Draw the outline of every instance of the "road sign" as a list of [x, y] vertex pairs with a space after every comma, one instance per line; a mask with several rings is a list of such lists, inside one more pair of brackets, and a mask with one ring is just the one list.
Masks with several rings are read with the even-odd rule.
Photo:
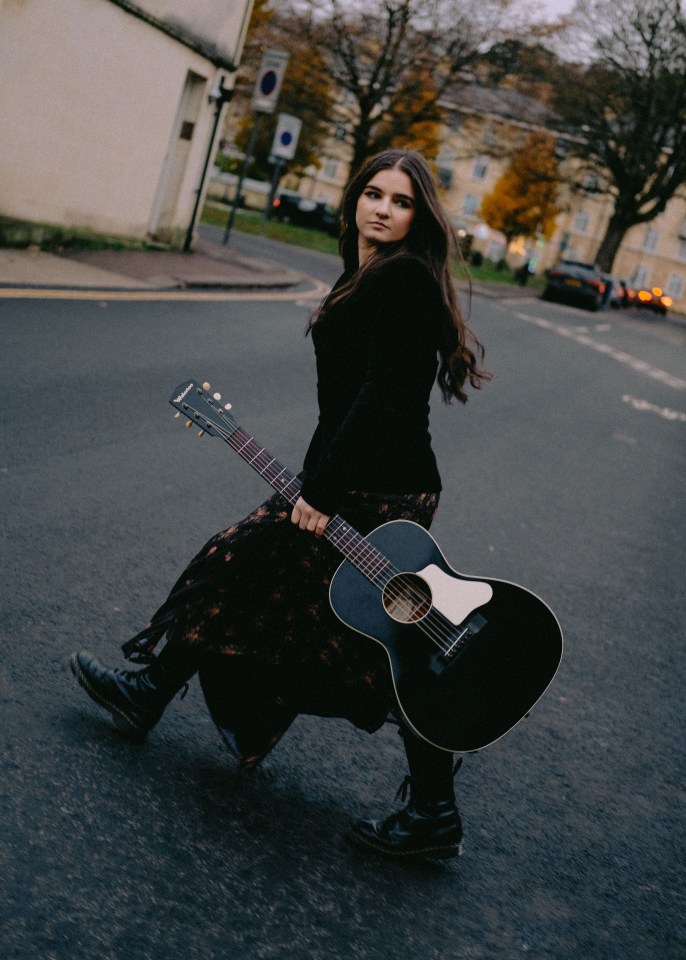
[[252, 98], [252, 108], [256, 111], [270, 114], [274, 113], [289, 57], [288, 53], [276, 50], [268, 50], [264, 54], [258, 74]]
[[302, 125], [302, 121], [297, 117], [282, 113], [278, 115], [277, 125], [271, 149], [271, 153], [272, 157], [284, 160], [292, 160], [295, 155], [300, 132]]

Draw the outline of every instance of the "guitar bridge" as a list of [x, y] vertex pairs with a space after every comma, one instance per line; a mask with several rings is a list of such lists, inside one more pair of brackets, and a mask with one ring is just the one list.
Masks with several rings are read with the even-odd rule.
[[458, 659], [460, 654], [464, 653], [471, 640], [486, 626], [488, 621], [479, 613], [475, 613], [467, 620], [449, 640], [448, 646], [432, 658], [431, 669], [434, 673], [439, 673]]

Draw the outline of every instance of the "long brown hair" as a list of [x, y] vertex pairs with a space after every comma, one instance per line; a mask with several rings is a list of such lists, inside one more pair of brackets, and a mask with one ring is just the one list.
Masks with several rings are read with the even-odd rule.
[[[418, 152], [405, 150], [388, 150], [374, 156], [350, 181], [342, 205], [339, 247], [346, 271], [352, 272], [352, 276], [325, 299], [311, 319], [308, 330], [323, 320], [333, 306], [357, 292], [389, 262], [411, 255], [424, 263], [438, 284], [442, 297], [441, 336], [439, 345], [440, 365], [437, 379], [444, 401], [449, 404], [454, 397], [464, 404], [468, 398], [463, 389], [466, 379], [476, 390], [492, 375], [478, 366], [485, 352], [460, 311], [450, 270], [451, 260], [460, 259], [459, 246], [438, 197], [435, 182], [425, 159]], [[379, 246], [360, 268], [358, 256], [358, 230], [356, 224], [356, 212], [358, 200], [367, 184], [380, 170], [397, 169], [407, 174], [413, 185], [415, 197], [415, 214], [408, 235], [400, 241]]]

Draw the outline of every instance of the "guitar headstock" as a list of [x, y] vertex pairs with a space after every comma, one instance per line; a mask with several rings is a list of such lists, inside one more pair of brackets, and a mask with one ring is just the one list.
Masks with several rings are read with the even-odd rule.
[[194, 380], [189, 380], [179, 384], [168, 401], [178, 410], [176, 417], [185, 416], [187, 427], [199, 426], [201, 435], [205, 433], [227, 439], [239, 426], [230, 412], [231, 404], [222, 402], [221, 394], [211, 391], [211, 385], [206, 382], [201, 385]]

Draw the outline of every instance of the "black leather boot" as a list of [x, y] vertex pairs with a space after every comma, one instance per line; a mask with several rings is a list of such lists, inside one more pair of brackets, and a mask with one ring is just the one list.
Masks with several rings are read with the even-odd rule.
[[78, 682], [92, 699], [111, 714], [115, 725], [122, 735], [135, 742], [142, 742], [161, 717], [167, 705], [193, 674], [196, 669], [182, 671], [166, 669], [163, 662], [164, 653], [146, 668], [136, 671], [105, 668], [89, 651], [83, 650], [71, 656], [71, 669]]
[[[419, 804], [412, 800], [401, 810], [392, 814], [383, 821], [367, 820], [358, 822], [351, 828], [350, 836], [353, 841], [375, 852], [392, 857], [410, 859], [447, 859], [460, 856], [462, 852], [462, 839], [463, 835], [461, 819], [454, 799], [444, 799]], [[407, 777], [399, 793], [411, 784], [411, 778]]]
[[367, 820], [356, 823], [350, 831], [351, 839], [366, 848], [387, 856], [409, 859], [447, 859], [461, 855], [463, 830], [460, 816], [456, 805], [453, 784], [454, 777], [462, 762], [461, 757], [453, 768], [453, 754], [439, 749], [422, 739], [401, 718], [399, 732], [403, 739], [410, 773], [404, 780], [395, 798], [404, 802], [410, 789], [410, 801], [403, 809], [392, 814], [383, 821]]

